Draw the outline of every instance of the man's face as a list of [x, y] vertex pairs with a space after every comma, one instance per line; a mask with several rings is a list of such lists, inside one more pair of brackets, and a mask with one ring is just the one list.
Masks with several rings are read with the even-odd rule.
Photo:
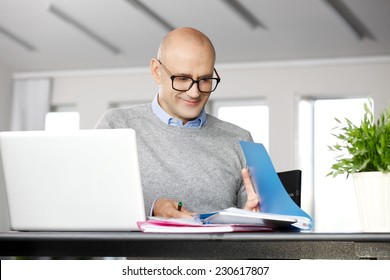
[[170, 52], [161, 59], [166, 69], [156, 61], [159, 65], [159, 98], [158, 100], [160, 105], [167, 113], [176, 118], [182, 120], [183, 124], [196, 118], [200, 113], [208, 100], [210, 93], [202, 93], [199, 91], [196, 82], [188, 91], [182, 92], [172, 89], [172, 81], [168, 72], [169, 71], [172, 75], [189, 77], [195, 80], [202, 78], [213, 76], [214, 62], [214, 58], [211, 52], [206, 48], [193, 48], [193, 50], [184, 51], [180, 49]]

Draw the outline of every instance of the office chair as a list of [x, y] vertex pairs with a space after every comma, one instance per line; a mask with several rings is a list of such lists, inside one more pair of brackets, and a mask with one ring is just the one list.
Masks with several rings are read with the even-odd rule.
[[277, 173], [283, 185], [290, 196], [296, 204], [300, 207], [301, 201], [301, 177], [302, 171], [300, 170], [289, 170], [287, 171], [279, 172]]

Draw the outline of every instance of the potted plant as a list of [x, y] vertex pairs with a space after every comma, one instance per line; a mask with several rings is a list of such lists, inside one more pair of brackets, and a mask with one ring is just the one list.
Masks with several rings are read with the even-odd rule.
[[344, 123], [336, 119], [339, 125], [340, 133], [333, 135], [339, 140], [336, 144], [329, 147], [331, 151], [336, 151], [340, 153], [336, 158], [336, 162], [331, 166], [331, 171], [328, 175], [336, 176], [342, 174], [347, 174], [347, 178], [352, 173], [355, 188], [362, 230], [366, 232], [390, 232], [390, 105], [381, 111], [377, 120], [374, 119], [371, 100], [368, 104], [364, 104], [364, 116], [359, 126], [354, 124], [346, 118]]

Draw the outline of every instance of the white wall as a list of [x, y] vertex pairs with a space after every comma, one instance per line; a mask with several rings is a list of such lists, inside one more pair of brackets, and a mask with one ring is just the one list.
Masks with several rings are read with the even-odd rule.
[[[11, 71], [4, 66], [0, 65], [0, 131], [9, 130], [10, 126], [11, 95], [12, 75]], [[9, 229], [9, 218], [8, 207], [7, 203], [4, 182], [4, 177], [2, 169], [2, 164], [0, 160], [0, 231], [4, 231]]]

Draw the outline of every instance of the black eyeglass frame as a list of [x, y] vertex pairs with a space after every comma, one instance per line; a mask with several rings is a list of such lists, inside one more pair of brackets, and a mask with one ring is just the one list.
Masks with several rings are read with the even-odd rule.
[[[172, 82], [171, 87], [172, 85], [172, 89], [173, 89], [180, 92], [185, 92], [191, 89], [195, 82], [197, 85], [197, 89], [198, 87], [199, 92], [204, 93], [210, 93], [216, 90], [217, 87], [221, 79], [216, 69], [214, 67], [213, 69], [217, 77], [203, 78], [196, 80], [192, 79], [191, 77], [179, 75], [173, 75], [162, 62], [158, 59], [157, 60], [163, 68], [169, 75]], [[180, 90], [175, 88], [174, 85], [174, 80], [176, 77], [189, 79], [193, 81], [192, 82], [189, 86], [187, 90]], [[216, 82], [215, 88], [210, 91], [204, 91], [200, 89], [199, 84], [202, 80], [211, 80], [209, 79], [217, 81]]]

